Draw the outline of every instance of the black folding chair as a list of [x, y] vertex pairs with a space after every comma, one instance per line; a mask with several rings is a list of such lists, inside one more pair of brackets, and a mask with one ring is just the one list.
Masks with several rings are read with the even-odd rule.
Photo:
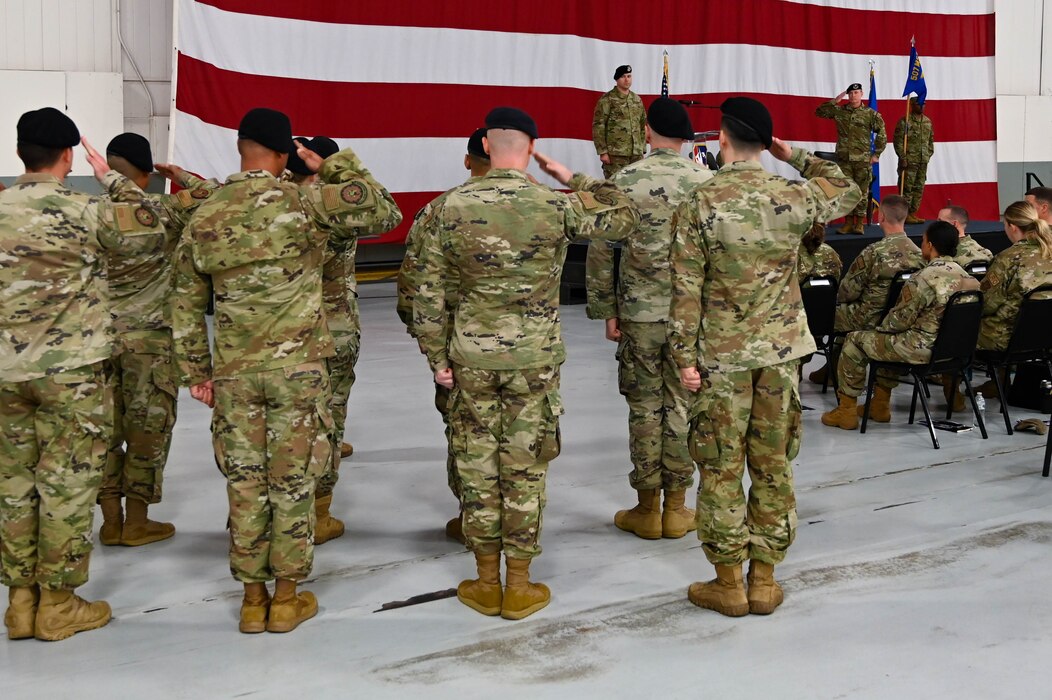
[[918, 269], [908, 269], [897, 272], [894, 276], [889, 287], [888, 294], [878, 324], [883, 321], [890, 311], [896, 305], [902, 290], [906, 283], [912, 276], [918, 272]]
[[964, 268], [966, 272], [974, 278], [981, 281], [987, 272], [988, 271], [989, 263], [984, 261], [977, 261], [968, 264]]
[[1007, 403], [1007, 388], [1002, 381], [1000, 369], [1021, 364], [1042, 362], [1052, 372], [1052, 284], [1046, 284], [1033, 289], [1024, 296], [1007, 348], [1003, 351], [977, 350], [976, 358], [986, 365], [988, 377], [992, 374], [1000, 399], [1001, 410], [1008, 434], [1012, 436], [1013, 430]]
[[[800, 282], [801, 294], [810, 332], [818, 349], [816, 353], [824, 356], [830, 368], [833, 350], [834, 326], [838, 281], [835, 276], [809, 276]], [[824, 394], [828, 385], [828, 372], [823, 387]]]
[[[955, 387], [965, 376], [971, 365], [979, 332], [979, 327], [982, 311], [982, 294], [975, 290], [956, 292], [950, 298], [944, 311], [929, 362], [917, 364], [870, 360], [869, 373], [865, 397], [866, 401], [860, 433], [865, 433], [869, 419], [870, 402], [878, 372], [882, 370], [900, 375], [909, 374], [913, 381], [913, 392], [908, 423], [914, 424], [916, 404], [919, 396], [934, 449], [940, 449], [928, 403], [925, 378], [936, 373], [951, 376]], [[988, 435], [982, 415], [979, 411], [970, 385], [965, 381], [966, 394], [969, 399], [983, 439], [987, 439]], [[956, 387], [949, 400], [946, 418], [952, 418], [952, 408], [956, 393]]]

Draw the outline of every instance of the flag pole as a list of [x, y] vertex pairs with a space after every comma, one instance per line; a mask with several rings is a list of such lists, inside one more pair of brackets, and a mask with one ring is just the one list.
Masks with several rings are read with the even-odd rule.
[[[908, 145], [908, 141], [910, 128], [909, 121], [910, 113], [910, 102], [911, 96], [907, 96], [905, 119], [905, 131], [903, 143], [903, 152], [906, 153]], [[899, 194], [904, 195], [905, 167], [902, 167], [899, 182]], [[915, 35], [911, 39], [911, 50], [915, 45]]]

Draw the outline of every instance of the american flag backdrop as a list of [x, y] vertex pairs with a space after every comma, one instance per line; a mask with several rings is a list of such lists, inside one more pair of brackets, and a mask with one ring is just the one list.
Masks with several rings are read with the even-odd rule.
[[[467, 138], [494, 105], [515, 105], [533, 114], [542, 137], [537, 146], [578, 171], [601, 173], [591, 139], [591, 116], [597, 98], [613, 86], [612, 72], [620, 63], [633, 65], [634, 88], [647, 104], [661, 92], [663, 52], [668, 50], [671, 73], [670, 96], [716, 106], [729, 95], [747, 94], [763, 101], [772, 111], [776, 135], [813, 150], [833, 150], [834, 122], [814, 117], [814, 108], [855, 82], [865, 82], [871, 58], [886, 93], [893, 96], [907, 71], [911, 37], [915, 36], [929, 90], [925, 110], [934, 123], [936, 142], [921, 214], [931, 219], [949, 201], [968, 207], [973, 219], [998, 218], [996, 151], [993, 0], [575, 0], [535, 0], [525, 3], [405, 0], [334, 2], [330, 0], [175, 0], [176, 61], [170, 159], [192, 171], [221, 178], [238, 169], [235, 128], [250, 107], [267, 106], [289, 113], [296, 136], [326, 135], [352, 147], [398, 200], [408, 222], [379, 241], [400, 242], [414, 213], [431, 198], [468, 177], [462, 163]], [[896, 166], [891, 140], [896, 121], [905, 114], [905, 99], [880, 99], [889, 139], [881, 170], [883, 195], [895, 191]], [[690, 108], [696, 131], [718, 128], [718, 110]]]

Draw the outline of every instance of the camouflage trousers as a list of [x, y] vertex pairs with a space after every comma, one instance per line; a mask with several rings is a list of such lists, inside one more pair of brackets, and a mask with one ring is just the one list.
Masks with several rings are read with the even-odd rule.
[[239, 582], [262, 582], [275, 578], [303, 580], [312, 570], [315, 517], [314, 503], [316, 482], [333, 458], [330, 436], [333, 429], [328, 375], [324, 362], [313, 362], [215, 380], [215, 404], [211, 426], [217, 464], [227, 480], [231, 540], [230, 555], [231, 572]]
[[452, 445], [452, 430], [449, 417], [450, 390], [436, 383], [435, 404], [436, 408], [442, 417], [445, 428], [445, 435], [447, 447], [447, 484], [459, 503], [461, 501], [462, 491], [459, 475], [456, 466], [456, 460]]
[[671, 355], [665, 322], [633, 322], [621, 320], [622, 339], [618, 349], [620, 393], [626, 398], [629, 408], [629, 434], [631, 459], [633, 467], [629, 477], [631, 487], [638, 490], [659, 489], [682, 491], [693, 485], [694, 465], [687, 447], [690, 394], [681, 384], [678, 369]]
[[317, 480], [317, 496], [321, 497], [332, 494], [339, 477], [339, 457], [344, 435], [349, 395], [356, 378], [355, 369], [360, 349], [360, 335], [355, 333], [344, 337], [336, 337], [336, 355], [327, 360], [329, 374], [332, 391], [331, 410], [334, 426], [331, 436], [335, 458], [331, 461], [330, 468]]
[[[707, 558], [713, 564], [734, 565], [751, 558], [775, 565], [781, 562], [795, 537], [797, 519], [791, 462], [799, 451], [801, 428], [801, 408], [797, 379], [798, 359], [772, 366], [751, 370], [702, 373], [703, 379], [698, 405], [700, 412], [691, 422], [690, 451], [699, 468], [700, 487], [697, 499], [697, 534]], [[751, 481], [747, 503], [742, 482], [747, 464]]]
[[859, 217], [866, 217], [870, 198], [869, 194], [873, 176], [872, 164], [867, 160], [857, 161], [837, 159], [838, 164], [846, 177], [856, 183], [863, 195], [856, 207], [850, 214]]
[[92, 540], [94, 506], [104, 468], [112, 424], [112, 387], [106, 363], [99, 363], [29, 381], [0, 383], [0, 564], [0, 581], [7, 586], [28, 586], [35, 583], [48, 590], [73, 589], [87, 582]]
[[608, 155], [609, 163], [602, 163], [602, 170], [605, 178], [608, 179], [624, 167], [642, 159], [643, 154], [625, 156], [623, 155]]
[[471, 550], [478, 553], [503, 553], [514, 558], [533, 558], [541, 553], [539, 540], [546, 497], [545, 488], [548, 463], [559, 454], [561, 444], [558, 423], [562, 408], [558, 390], [559, 370], [558, 366], [528, 369], [487, 370], [453, 366], [455, 385], [450, 398], [450, 417], [453, 447], [461, 483], [464, 513], [463, 531]]
[[848, 303], [840, 303], [836, 305], [834, 324], [835, 331], [839, 333], [845, 333], [853, 331], [872, 329], [876, 327], [881, 309], [877, 309], [876, 316], [869, 305], [857, 301]]
[[906, 168], [904, 172], [900, 170], [898, 173], [901, 185], [901, 194], [907, 201], [909, 205], [909, 212], [917, 212], [921, 203], [923, 192], [926, 183], [927, 163], [922, 166]]
[[163, 471], [168, 457], [177, 410], [177, 387], [170, 353], [148, 354], [126, 350], [111, 360], [114, 372], [114, 428], [98, 499], [118, 497], [133, 497], [148, 504], [161, 502]]
[[[847, 396], [858, 397], [865, 391], [867, 370], [870, 359], [895, 362], [922, 363], [930, 359], [931, 348], [918, 348], [903, 342], [899, 335], [874, 331], [858, 331], [847, 334], [838, 363], [837, 374], [839, 390]], [[898, 385], [898, 375], [878, 372], [876, 381], [877, 385], [890, 390]]]

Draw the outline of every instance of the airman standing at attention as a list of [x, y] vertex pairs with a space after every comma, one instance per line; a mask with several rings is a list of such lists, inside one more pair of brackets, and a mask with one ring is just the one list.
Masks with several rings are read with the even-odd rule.
[[[799, 245], [816, 220], [828, 220], [851, 210], [861, 194], [855, 184], [842, 176], [839, 166], [773, 138], [773, 123], [766, 107], [752, 98], [736, 97], [724, 101], [719, 143], [727, 164], [709, 181], [694, 190], [675, 213], [671, 254], [672, 298], [669, 341], [684, 387], [697, 394], [689, 441], [690, 452], [699, 469], [701, 485], [697, 499], [697, 533], [705, 555], [716, 570], [716, 580], [691, 584], [687, 596], [693, 604], [731, 616], [772, 613], [782, 602], [784, 593], [772, 574], [794, 540], [797, 519], [792, 467], [800, 445], [801, 406], [797, 378], [799, 359], [816, 350], [805, 316], [796, 270]], [[759, 160], [764, 149], [797, 169], [806, 181], [791, 181], [765, 171]], [[742, 482], [747, 465], [752, 484], [746, 501]], [[742, 578], [742, 563], [751, 559], [747, 591]]]
[[[412, 321], [414, 300], [419, 284], [417, 277], [420, 271], [419, 258], [426, 242], [424, 238], [431, 231], [430, 218], [452, 190], [448, 190], [420, 210], [415, 218], [406, 240], [406, 250], [398, 277], [397, 289], [398, 295], [397, 312], [412, 337], [417, 337]], [[452, 432], [449, 419], [449, 404], [450, 390], [441, 384], [435, 383], [435, 405], [443, 419], [447, 444], [447, 483], [458, 503], [459, 510], [458, 515], [447, 522], [445, 528], [446, 536], [462, 544], [466, 544], [463, 532], [463, 515], [462, 492], [452, 445]], [[482, 145], [487, 129], [479, 127], [469, 138], [463, 164], [470, 173], [469, 183], [489, 173], [491, 164], [489, 156]], [[457, 283], [456, 270], [450, 270], [450, 276], [447, 281], [446, 304], [449, 310], [449, 323], [452, 323], [453, 310], [456, 305]]]
[[[326, 360], [336, 352], [323, 314], [322, 267], [327, 238], [353, 238], [358, 227], [397, 225], [401, 215], [391, 197], [348, 148], [324, 160], [302, 146], [297, 153], [320, 177], [320, 183], [306, 188], [278, 180], [293, 146], [290, 122], [281, 112], [260, 108], [248, 111], [237, 132], [242, 171], [230, 176], [223, 187], [194, 213], [178, 252], [172, 325], [176, 359], [183, 385], [189, 385], [192, 397], [214, 406], [212, 434], [217, 463], [226, 477], [230, 514], [230, 571], [245, 587], [239, 627], [243, 633], [288, 632], [317, 613], [317, 600], [311, 592], [297, 592], [297, 583], [309, 575], [313, 562], [316, 480], [328, 470], [333, 456], [331, 398]], [[215, 358], [210, 349], [204, 315], [212, 288], [215, 295]], [[276, 578], [273, 601], [265, 585]]]
[[[111, 617], [110, 605], [102, 601], [88, 603], [73, 592], [88, 580], [94, 506], [105, 467], [113, 417], [113, 398], [109, 364], [116, 342], [106, 281], [105, 250], [154, 243], [154, 236], [163, 233], [158, 216], [141, 202], [117, 204], [71, 191], [62, 183], [73, 167], [73, 147], [82, 141], [73, 120], [55, 108], [45, 108], [23, 114], [17, 122], [17, 153], [27, 171], [0, 195], [0, 542], [0, 581], [9, 588], [9, 604], [4, 619], [9, 639], [58, 640], [106, 625]], [[110, 171], [104, 158], [84, 143], [95, 176], [107, 184], [120, 176]]]
[[[618, 342], [619, 389], [629, 404], [630, 455], [633, 468], [629, 476], [630, 486], [637, 491], [638, 506], [615, 513], [615, 526], [645, 539], [678, 538], [695, 529], [695, 513], [684, 505], [686, 492], [693, 484], [694, 466], [687, 449], [690, 394], [682, 385], [667, 340], [667, 325], [671, 294], [671, 277], [668, 259], [672, 238], [671, 218], [677, 206], [694, 188], [713, 177], [713, 172], [682, 155], [683, 146], [695, 136], [686, 108], [671, 98], [657, 98], [648, 109], [646, 137], [651, 149], [648, 156], [617, 171], [609, 180], [630, 197], [640, 211], [640, 224], [621, 248], [618, 286], [615, 293], [613, 248], [601, 240], [589, 245], [586, 267], [589, 318], [606, 320], [606, 338]], [[664, 489], [664, 511], [660, 501]]]
[[592, 129], [594, 145], [602, 163], [604, 177], [609, 178], [621, 168], [642, 158], [645, 150], [645, 134], [646, 112], [639, 96], [631, 91], [632, 79], [632, 66], [622, 64], [614, 72], [615, 87], [601, 97], [597, 103], [594, 112]]
[[909, 214], [906, 220], [907, 224], [923, 223], [924, 219], [917, 216], [924, 190], [928, 164], [934, 152], [934, 138], [932, 121], [923, 113], [924, 107], [914, 96], [909, 101], [911, 115], [899, 119], [896, 125], [893, 139], [895, 152], [898, 158], [898, 172], [901, 188], [900, 194], [905, 197], [909, 205]]
[[[545, 505], [547, 464], [559, 454], [561, 443], [557, 418], [563, 413], [559, 390], [559, 370], [566, 357], [559, 323], [558, 288], [568, 246], [575, 237], [622, 239], [638, 224], [638, 214], [628, 197], [604, 180], [593, 192], [560, 193], [530, 181], [525, 173], [538, 134], [533, 118], [518, 109], [498, 106], [487, 115], [484, 146], [492, 161], [490, 173], [452, 190], [429, 218], [419, 258], [419, 285], [414, 298], [412, 324], [437, 381], [451, 390], [449, 409], [457, 467], [461, 479], [464, 534], [477, 562], [478, 578], [460, 583], [457, 599], [480, 613], [519, 620], [549, 604], [549, 588], [529, 581], [530, 561], [540, 554], [541, 513]], [[573, 189], [578, 184], [565, 167], [537, 154], [543, 169]], [[451, 270], [456, 270], [456, 298], [451, 325], [447, 297]], [[503, 551], [507, 566], [507, 588], [501, 589], [500, 562]]]
[[202, 181], [174, 166], [161, 166], [185, 188], [173, 196], [145, 193], [154, 166], [149, 141], [136, 133], [124, 133], [114, 137], [106, 147], [107, 162], [114, 171], [103, 184], [114, 202], [147, 200], [159, 216], [164, 229], [153, 238], [154, 245], [146, 251], [139, 245], [133, 254], [119, 249], [106, 250], [109, 287], [119, 348], [112, 359], [115, 415], [113, 437], [98, 499], [104, 519], [100, 532], [100, 542], [105, 545], [139, 546], [170, 538], [176, 530], [172, 524], [148, 520], [147, 507], [161, 502], [163, 472], [168, 456], [177, 410], [177, 385], [172, 360], [171, 328], [165, 312], [170, 300], [174, 253], [184, 227], [194, 209], [211, 195], [218, 183]]
[[[816, 116], [835, 120], [837, 129], [836, 157], [838, 164], [845, 175], [856, 183], [862, 193], [862, 198], [851, 213], [847, 215], [845, 224], [836, 232], [863, 234], [873, 174], [872, 165], [877, 163], [887, 144], [884, 121], [879, 113], [862, 104], [862, 85], [854, 82], [843, 92], [831, 100], [820, 105], [815, 112]], [[871, 147], [871, 134], [876, 134], [875, 142]], [[839, 102], [846, 96], [849, 100], [844, 105]]]

